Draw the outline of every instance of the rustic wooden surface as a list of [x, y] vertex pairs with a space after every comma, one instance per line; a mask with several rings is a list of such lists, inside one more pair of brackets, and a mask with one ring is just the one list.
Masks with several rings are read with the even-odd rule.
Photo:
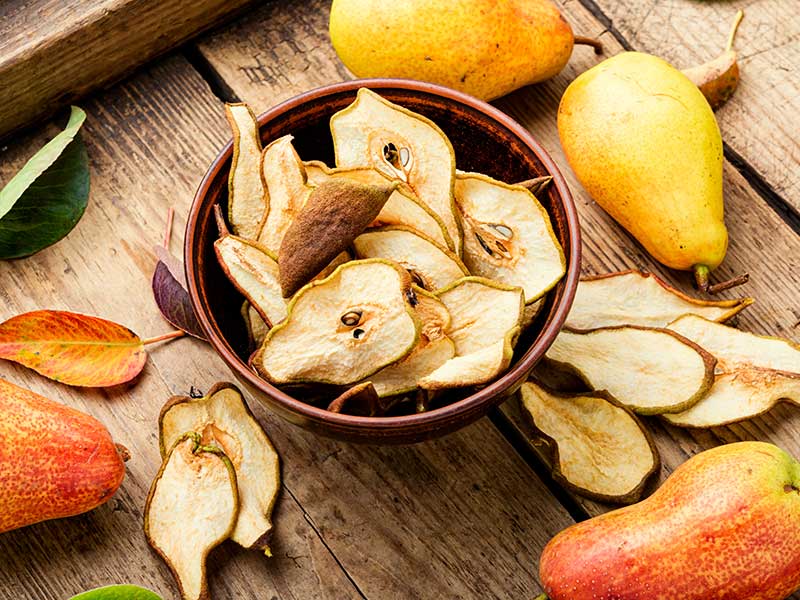
[[[512, 400], [498, 414], [446, 439], [409, 448], [364, 448], [317, 438], [286, 424], [254, 404], [283, 458], [285, 487], [278, 504], [275, 556], [269, 560], [226, 544], [211, 558], [211, 584], [217, 598], [530, 598], [538, 592], [536, 562], [543, 543], [572, 519], [539, 478], [534, 446]], [[281, 0], [264, 5], [185, 50], [192, 63], [177, 53], [84, 105], [89, 115], [85, 135], [92, 163], [92, 195], [86, 216], [69, 238], [33, 258], [0, 265], [0, 319], [34, 308], [67, 308], [112, 318], [147, 336], [167, 330], [149, 296], [149, 279], [155, 259], [150, 249], [160, 238], [167, 206], [176, 207], [176, 253], [191, 195], [206, 165], [228, 136], [219, 99], [243, 98], [259, 112], [303, 90], [349, 77], [326, 38], [328, 0], [298, 3]], [[147, 549], [140, 529], [143, 497], [159, 462], [154, 417], [167, 396], [232, 377], [202, 342], [181, 340], [153, 349], [146, 371], [136, 384], [99, 392], [74, 391], [9, 364], [0, 364], [0, 376], [97, 415], [133, 454], [125, 483], [112, 502], [85, 516], [43, 524], [0, 536], [0, 598], [55, 600], [94, 585], [127, 581], [148, 585], [171, 599], [173, 587], [165, 568]], [[745, 24], [761, 24], [749, 34], [744, 24], [738, 46], [743, 56], [769, 46], [771, 61], [760, 68], [789, 69], [761, 94], [742, 88], [719, 115], [730, 148], [747, 163], [725, 164], [725, 192], [731, 247], [719, 279], [749, 270], [753, 281], [740, 291], [759, 300], [738, 319], [742, 328], [799, 339], [800, 245], [796, 221], [774, 208], [798, 204], [797, 126], [780, 135], [775, 128], [788, 127], [800, 91], [795, 28], [783, 46], [768, 32], [791, 28], [793, 0], [749, 2]], [[555, 131], [555, 111], [561, 94], [572, 78], [599, 60], [587, 48], [578, 48], [566, 70], [552, 81], [514, 93], [496, 104], [528, 127], [560, 164], [576, 196], [584, 235], [584, 272], [600, 273], [619, 268], [644, 267], [689, 290], [689, 277], [662, 270], [586, 196], [566, 164]], [[729, 2], [653, 1], [652, 15], [613, 24], [628, 45], [692, 63], [714, 53], [728, 26]], [[769, 439], [800, 457], [800, 409], [782, 405], [758, 420], [710, 431], [686, 432], [652, 421], [664, 464], [662, 478], [690, 455], [719, 443], [743, 439]], [[574, 0], [562, 5], [567, 18], [582, 35], [601, 35], [609, 55], [621, 50], [601, 11], [637, 14], [639, 3], [604, 0], [588, 9]], [[0, 181], [5, 181], [36, 145], [55, 129], [20, 138], [0, 153]], [[603, 512], [610, 507], [577, 499], [575, 505], [554, 489], [577, 517]], [[672, 37], [645, 33], [653, 13], [670, 22]], [[758, 65], [742, 71], [747, 86], [760, 86]], [[772, 191], [752, 186], [754, 172], [770, 185]]]

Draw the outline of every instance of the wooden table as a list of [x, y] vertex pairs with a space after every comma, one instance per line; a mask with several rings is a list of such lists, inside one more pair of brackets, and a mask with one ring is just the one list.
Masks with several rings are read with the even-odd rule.
[[[209, 561], [210, 586], [216, 599], [250, 598], [311, 599], [533, 598], [540, 590], [537, 573], [538, 555], [553, 534], [575, 521], [611, 508], [568, 495], [550, 479], [512, 400], [492, 416], [446, 438], [414, 447], [384, 448], [354, 446], [312, 436], [252, 404], [282, 456], [284, 485], [277, 507], [273, 557], [269, 559], [226, 542]], [[70, 309], [113, 319], [148, 337], [168, 330], [151, 299], [149, 284], [168, 206], [177, 210], [173, 251], [179, 253], [184, 220], [195, 188], [211, 159], [229, 136], [221, 101], [243, 99], [260, 111], [309, 88], [350, 77], [333, 52], [326, 33], [329, 0], [283, 1], [268, 3], [145, 68], [118, 85], [81, 103], [89, 115], [84, 131], [92, 168], [92, 193], [86, 216], [67, 239], [32, 258], [0, 264], [0, 320], [36, 308]], [[753, 279], [744, 291], [759, 301], [738, 319], [747, 330], [798, 339], [800, 273], [800, 21], [795, 0], [743, 0], [747, 15], [737, 40], [744, 80], [738, 93], [718, 114], [726, 143], [725, 192], [731, 247], [718, 278], [749, 271]], [[155, 418], [166, 399], [232, 376], [206, 344], [188, 338], [153, 348], [144, 374], [133, 384], [100, 391], [76, 390], [53, 383], [11, 363], [0, 363], [0, 376], [97, 416], [132, 453], [125, 482], [112, 501], [85, 516], [37, 525], [0, 536], [0, 600], [58, 600], [94, 586], [126, 582], [142, 584], [171, 599], [175, 588], [167, 569], [148, 549], [141, 528], [144, 497], [159, 464]], [[721, 47], [735, 7], [726, 2], [610, 0], [565, 1], [561, 7], [577, 32], [601, 37], [609, 55], [628, 47], [662, 54], [681, 67], [713, 56]], [[589, 199], [568, 168], [557, 139], [554, 116], [561, 93], [573, 78], [598, 60], [588, 48], [577, 48], [568, 67], [552, 81], [517, 92], [495, 103], [529, 128], [558, 162], [573, 188], [583, 224], [585, 274], [633, 267], [648, 268], [688, 290], [688, 276], [665, 271]], [[662, 478], [692, 454], [719, 443], [745, 439], [770, 440], [800, 457], [800, 409], [782, 405], [759, 419], [715, 430], [686, 432], [651, 421], [663, 459]], [[6, 181], [56, 128], [53, 123], [0, 146], [0, 181]]]

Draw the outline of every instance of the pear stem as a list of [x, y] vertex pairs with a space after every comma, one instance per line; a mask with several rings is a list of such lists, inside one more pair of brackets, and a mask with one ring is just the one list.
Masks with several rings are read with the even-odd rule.
[[574, 45], [585, 45], [592, 46], [594, 50], [597, 55], [603, 54], [603, 44], [599, 39], [582, 36], [574, 36]]
[[185, 332], [181, 330], [177, 330], [171, 332], [143, 340], [142, 343], [144, 345], [148, 345], [181, 337], [185, 335]]
[[535, 598], [534, 600], [549, 600], [549, 597], [546, 595], [548, 594], [543, 593]]
[[214, 209], [214, 214], [216, 222], [220, 237], [225, 237], [231, 234], [226, 223], [223, 215], [222, 210], [219, 204], [215, 204]]
[[744, 12], [740, 9], [736, 13], [731, 31], [730, 31], [726, 46], [726, 51], [731, 51], [733, 48], [734, 39], [737, 33], [740, 24], [744, 17]]
[[170, 206], [167, 213], [166, 226], [162, 245], [165, 249], [169, 249], [171, 238], [172, 229], [174, 217], [174, 208]]
[[123, 462], [127, 462], [131, 457], [129, 450], [124, 446], [120, 444], [115, 444], [116, 449], [119, 456]]
[[710, 270], [706, 265], [699, 264], [694, 266], [694, 272], [696, 284], [699, 290], [712, 295], [732, 288], [745, 283], [749, 280], [749, 274], [746, 273], [728, 280], [712, 285], [709, 280]]

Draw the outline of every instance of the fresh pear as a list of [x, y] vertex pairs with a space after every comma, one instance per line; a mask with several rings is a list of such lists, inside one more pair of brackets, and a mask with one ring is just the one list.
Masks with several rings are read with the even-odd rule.
[[574, 36], [571, 27], [551, 0], [410, 0], [391, 2], [384, 0], [334, 0], [331, 8], [330, 33], [333, 45], [342, 62], [358, 77], [396, 77], [426, 80], [460, 90], [485, 100], [497, 98], [521, 87], [548, 79], [560, 72], [569, 59], [575, 43], [589, 44], [602, 51], [598, 41]]
[[110, 499], [122, 482], [125, 473], [124, 462], [128, 457], [127, 451], [113, 442], [109, 433], [101, 423], [90, 416], [0, 379], [0, 533], [46, 520], [77, 515], [93, 509]]
[[644, 53], [626, 52], [604, 61], [576, 78], [565, 91], [558, 110], [558, 126], [561, 142], [570, 165], [592, 198], [635, 237], [655, 259], [671, 268], [694, 271], [699, 288], [712, 292], [743, 281], [739, 279], [709, 288], [708, 276], [724, 259], [728, 243], [728, 235], [723, 218], [723, 150], [720, 132], [712, 110], [702, 93], [687, 77], [664, 60]]
[[739, 442], [700, 453], [679, 467], [652, 496], [640, 503], [581, 522], [559, 533], [544, 549], [540, 564], [541, 580], [549, 600], [708, 600], [715, 598], [729, 600], [784, 600], [800, 587], [800, 463], [776, 446], [760, 442]]

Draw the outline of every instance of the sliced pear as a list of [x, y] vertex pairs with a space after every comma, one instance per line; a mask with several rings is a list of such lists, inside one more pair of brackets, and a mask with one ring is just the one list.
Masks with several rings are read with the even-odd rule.
[[203, 398], [193, 398], [186, 396], [173, 397], [161, 410], [159, 418], [159, 438], [162, 457], [166, 455], [167, 450], [180, 438], [183, 432], [192, 431], [201, 435], [203, 446], [215, 445], [222, 449], [233, 465], [236, 474], [239, 504], [239, 511], [236, 524], [230, 536], [236, 543], [246, 548], [260, 549], [269, 553], [269, 540], [272, 530], [271, 513], [280, 488], [280, 459], [268, 437], [248, 408], [240, 391], [230, 383], [217, 383]]
[[715, 427], [755, 417], [768, 411], [782, 399], [800, 405], [800, 346], [788, 340], [751, 334], [692, 315], [686, 315], [670, 324], [669, 328], [701, 345], [717, 358], [716, 379], [709, 393], [699, 402], [684, 412], [663, 416], [672, 424], [687, 427]]
[[265, 337], [270, 328], [255, 308], [246, 300], [243, 304], [240, 312], [244, 321], [251, 349], [257, 348], [262, 344]]
[[260, 165], [262, 146], [257, 119], [251, 108], [245, 103], [225, 104], [226, 117], [231, 127], [233, 138], [233, 152], [228, 187], [228, 216], [233, 234], [252, 239], [257, 237], [263, 220], [267, 212], [269, 203], [268, 194], [260, 173]]
[[296, 216], [286, 231], [281, 243], [278, 259], [282, 292], [284, 297], [289, 297], [309, 281], [342, 252], [346, 250], [357, 236], [372, 222], [397, 186], [386, 181], [378, 186], [345, 179], [334, 179], [321, 184], [312, 191], [305, 205]]
[[566, 262], [563, 250], [552, 228], [549, 215], [530, 191], [524, 187], [505, 184], [484, 175], [471, 173], [458, 175], [455, 184], [455, 197], [464, 232], [464, 262], [471, 273], [524, 289], [526, 303], [534, 302], [555, 285], [563, 276], [566, 270]]
[[307, 178], [304, 167], [292, 144], [293, 136], [286, 135], [270, 143], [264, 150], [261, 157], [260, 170], [269, 195], [269, 208], [258, 235], [258, 242], [276, 254], [279, 250], [284, 234], [304, 205], [312, 189], [307, 183]]
[[380, 259], [349, 262], [339, 267], [327, 278], [313, 282], [300, 290], [289, 304], [289, 315], [283, 323], [270, 330], [261, 348], [253, 357], [252, 364], [263, 377], [276, 384], [312, 382], [348, 385], [365, 379], [382, 368], [403, 358], [416, 346], [420, 333], [420, 321], [412, 305], [411, 279], [407, 272], [395, 263]]
[[465, 266], [456, 255], [419, 232], [407, 227], [399, 226], [388, 226], [366, 231], [357, 237], [352, 243], [358, 258], [383, 258], [396, 261], [409, 271], [416, 284], [430, 291], [440, 289], [469, 274]]
[[451, 317], [451, 323], [445, 332], [455, 345], [456, 356], [447, 361], [419, 381], [419, 387], [431, 390], [482, 384], [490, 381], [507, 369], [513, 355], [513, 347], [519, 335], [524, 299], [522, 290], [479, 277], [466, 277], [439, 291], [437, 295], [447, 308]]
[[238, 498], [236, 477], [233, 466], [222, 450], [215, 446], [203, 446], [199, 434], [191, 432], [180, 436], [167, 456], [152, 485], [145, 505], [144, 526], [147, 541], [168, 565], [178, 583], [182, 600], [210, 600], [206, 579], [205, 561], [210, 551], [230, 536], [236, 524], [238, 512]]
[[581, 331], [562, 330], [546, 354], [547, 358], [558, 366], [575, 372], [593, 390], [606, 390], [621, 403], [639, 414], [655, 414], [680, 412], [695, 404], [708, 392], [713, 382], [715, 358], [694, 343], [670, 330], [632, 326], [619, 326]]
[[[439, 216], [426, 205], [418, 200], [410, 188], [398, 181], [400, 185], [389, 198], [371, 226], [376, 227], [387, 225], [401, 225], [410, 227], [428, 236], [440, 245], [452, 248], [453, 243]], [[330, 179], [343, 178], [358, 181], [369, 184], [379, 185], [388, 179], [375, 169], [358, 167], [351, 168], [329, 169], [325, 164], [318, 161], [309, 161], [305, 163], [309, 184], [318, 185]]]
[[530, 191], [537, 199], [544, 194], [544, 193], [550, 185], [553, 179], [553, 176], [542, 176], [533, 178], [519, 182], [515, 184], [524, 187]]
[[632, 503], [639, 500], [647, 482], [659, 469], [660, 462], [657, 450], [649, 432], [634, 414], [606, 393], [599, 392], [571, 395], [556, 393], [530, 380], [521, 387], [521, 406], [549, 450], [551, 467], [555, 479], [580, 494], [603, 502]]
[[433, 210], [441, 219], [455, 245], [449, 249], [460, 253], [461, 233], [456, 217], [453, 196], [453, 182], [455, 171], [455, 154], [449, 140], [438, 126], [427, 118], [390, 102], [368, 89], [361, 88], [352, 104], [332, 117], [330, 122], [337, 167], [372, 167], [392, 180], [399, 179], [411, 188], [417, 198]]
[[523, 331], [532, 325], [544, 305], [544, 299], [543, 297], [533, 302], [526, 304], [523, 311], [523, 314], [520, 325], [521, 330]]
[[755, 301], [751, 298], [715, 301], [702, 300], [689, 297], [652, 274], [647, 272], [630, 270], [585, 278], [580, 281], [572, 307], [567, 317], [566, 326], [579, 329], [589, 329], [630, 324], [651, 327], [665, 327], [683, 314], [694, 314], [719, 322], [727, 321]]
[[344, 392], [330, 403], [327, 409], [331, 412], [360, 416], [376, 416], [380, 411], [379, 405], [380, 401], [375, 389], [370, 381], [366, 381], [355, 385]]

